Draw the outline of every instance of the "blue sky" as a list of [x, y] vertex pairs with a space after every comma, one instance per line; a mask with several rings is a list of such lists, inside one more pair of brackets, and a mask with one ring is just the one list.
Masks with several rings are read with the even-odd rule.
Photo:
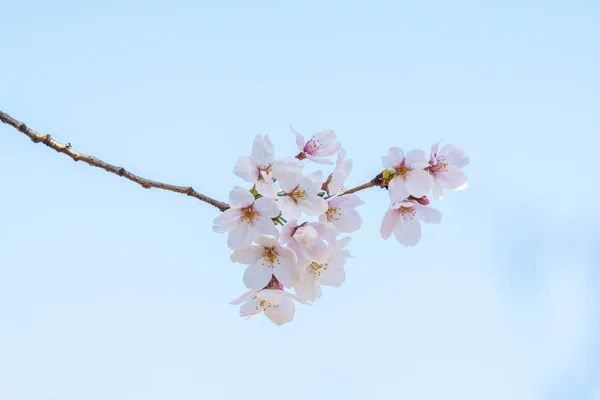
[[441, 138], [462, 146], [470, 156], [470, 188], [433, 204], [445, 214], [441, 226], [426, 226], [420, 245], [408, 249], [379, 237], [379, 226], [389, 200], [383, 190], [362, 191], [364, 225], [349, 245], [354, 257], [347, 265], [347, 282], [340, 288], [326, 288], [322, 301], [298, 308], [294, 322], [278, 328], [263, 317], [244, 322], [228, 302], [243, 292], [242, 266], [230, 263], [226, 237], [210, 231], [218, 210], [188, 197], [141, 187], [53, 152], [5, 125], [0, 126], [0, 178], [3, 189], [0, 240], [0, 400], [258, 399], [277, 395], [286, 399], [600, 399], [599, 294], [600, 239], [595, 174], [600, 127], [600, 7], [593, 1], [315, 2], [56, 2], [22, 1], [3, 4], [0, 19], [0, 109], [73, 147], [152, 179], [188, 186], [225, 201], [231, 186], [244, 183], [231, 173], [236, 157], [249, 154], [255, 134], [269, 134], [279, 156], [296, 154], [290, 124], [305, 134], [328, 128], [335, 129], [355, 166], [349, 185], [364, 183], [381, 170], [380, 158], [390, 146], [425, 149]]

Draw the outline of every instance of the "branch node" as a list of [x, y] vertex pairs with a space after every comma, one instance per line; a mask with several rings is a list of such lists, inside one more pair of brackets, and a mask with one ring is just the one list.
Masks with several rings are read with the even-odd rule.
[[72, 146], [70, 142], [66, 144], [65, 143], [65, 148], [67, 149], [71, 149]]
[[191, 186], [186, 189], [186, 193], [189, 197], [190, 196], [194, 195], [195, 191], [192, 186], [191, 188]]
[[120, 169], [119, 167], [118, 174], [118, 175], [122, 177], [127, 171], [122, 167]]

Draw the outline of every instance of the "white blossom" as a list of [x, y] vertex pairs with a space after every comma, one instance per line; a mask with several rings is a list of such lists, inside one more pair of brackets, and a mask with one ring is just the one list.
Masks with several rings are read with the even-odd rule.
[[277, 195], [277, 188], [273, 181], [271, 173], [272, 169], [272, 164], [274, 160], [274, 148], [267, 135], [263, 138], [258, 134], [254, 140], [251, 156], [243, 156], [239, 157], [233, 171], [233, 173], [248, 182], [254, 184], [258, 193], [267, 198], [275, 198]]
[[469, 159], [464, 150], [453, 144], [445, 144], [439, 152], [439, 142], [432, 146], [431, 151], [429, 165], [430, 163], [429, 171], [432, 176], [434, 181], [433, 186], [433, 196], [440, 201], [443, 197], [443, 188], [456, 191], [466, 189], [468, 185], [468, 177], [461, 169], [469, 163]]
[[299, 278], [296, 267], [298, 261], [296, 255], [292, 249], [283, 247], [279, 242], [277, 237], [272, 235], [257, 235], [254, 240], [258, 244], [237, 248], [232, 254], [230, 259], [234, 262], [238, 262], [248, 265], [243, 276], [243, 280], [246, 286], [251, 289], [263, 289], [269, 282], [273, 276], [286, 287], [290, 288], [296, 284]]
[[442, 216], [439, 211], [428, 206], [420, 204], [415, 200], [394, 202], [386, 213], [383, 219], [380, 232], [384, 239], [388, 239], [393, 232], [399, 242], [405, 246], [413, 246], [417, 244], [421, 236], [421, 222], [439, 224], [441, 221]]
[[431, 189], [433, 184], [433, 180], [430, 174], [424, 170], [429, 164], [424, 151], [416, 149], [404, 154], [403, 150], [397, 147], [391, 147], [387, 156], [382, 157], [383, 166], [389, 171], [395, 174], [389, 183], [388, 187], [391, 200], [395, 202], [404, 200], [411, 195], [415, 197], [421, 197], [427, 195]]
[[322, 183], [323, 176], [321, 170], [302, 177], [297, 183], [295, 180], [281, 179], [279, 182], [281, 188], [285, 193], [278, 197], [277, 204], [284, 215], [290, 218], [298, 219], [302, 212], [310, 216], [317, 216], [325, 213], [328, 207], [327, 203], [322, 197], [318, 196]]
[[343, 189], [343, 186], [351, 171], [353, 165], [352, 160], [346, 158], [346, 154], [345, 149], [341, 148], [339, 151], [336, 163], [334, 170], [324, 185], [324, 189], [331, 195], [335, 195], [341, 193]]
[[214, 219], [213, 231], [219, 233], [229, 232], [227, 244], [232, 249], [251, 244], [255, 235], [263, 233], [268, 234], [277, 235], [278, 231], [272, 219], [278, 216], [280, 213], [275, 200], [262, 197], [257, 199], [247, 190], [241, 187], [237, 186], [231, 190], [229, 197], [229, 203], [230, 208], [225, 211], [218, 217]]
[[326, 285], [336, 287], [340, 286], [345, 280], [345, 274], [344, 265], [347, 257], [351, 257], [349, 251], [344, 248], [350, 240], [348, 236], [339, 241], [335, 241], [328, 247], [328, 258], [324, 261], [305, 260], [302, 265], [299, 265], [300, 273], [300, 283], [294, 288], [297, 295], [306, 300], [312, 302], [321, 297], [321, 285]]
[[337, 139], [335, 132], [332, 130], [321, 131], [316, 133], [305, 143], [304, 137], [299, 133], [290, 127], [292, 131], [296, 136], [296, 142], [300, 152], [301, 157], [305, 157], [314, 162], [322, 164], [333, 164], [332, 161], [322, 158], [335, 154], [340, 149], [341, 144]]
[[281, 230], [280, 241], [287, 244], [296, 254], [300, 260], [315, 260], [319, 262], [326, 261], [328, 254], [328, 250], [325, 241], [330, 243], [334, 241], [338, 233], [336, 228], [332, 223], [310, 222], [305, 222], [299, 225], [297, 220], [293, 219], [285, 224]]
[[293, 320], [295, 312], [295, 307], [294, 300], [302, 303], [304, 301], [293, 294], [284, 291], [279, 289], [273, 289], [270, 288], [259, 290], [252, 289], [230, 303], [234, 305], [242, 304], [240, 308], [240, 316], [249, 319], [263, 312], [271, 321], [277, 325], [281, 325]]
[[347, 195], [338, 195], [327, 198], [328, 208], [324, 214], [320, 215], [319, 221], [324, 223], [329, 222], [335, 225], [340, 232], [353, 232], [359, 229], [363, 222], [361, 217], [355, 207], [365, 204], [356, 194], [349, 194]]

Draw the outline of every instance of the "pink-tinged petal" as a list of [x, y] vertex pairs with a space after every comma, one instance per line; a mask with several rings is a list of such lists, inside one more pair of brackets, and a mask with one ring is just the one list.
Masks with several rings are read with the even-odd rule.
[[274, 222], [271, 218], [261, 215], [256, 218], [254, 225], [251, 229], [254, 234], [264, 234], [276, 236], [278, 235], [278, 231], [276, 226]]
[[439, 141], [431, 146], [430, 158], [430, 162], [435, 165], [436, 163], [437, 165], [437, 154], [439, 149], [439, 145], [442, 140]]
[[273, 199], [277, 197], [277, 187], [271, 178], [271, 176], [262, 171], [261, 172], [262, 179], [259, 179], [256, 183], [256, 189], [258, 193], [267, 198]]
[[259, 135], [257, 135], [254, 140], [252, 152], [250, 157], [259, 165], [267, 166], [272, 163], [274, 158], [274, 149], [273, 145], [270, 141], [266, 135], [264, 139]]
[[275, 289], [267, 289], [260, 291], [257, 295], [259, 298], [267, 301], [275, 305], [280, 304], [283, 299], [284, 295], [285, 292], [281, 290]]
[[314, 274], [307, 274], [303, 278], [302, 282], [296, 286], [294, 288], [297, 295], [306, 301], [313, 302], [317, 300], [318, 296], [318, 292], [319, 284], [316, 279]]
[[319, 192], [322, 185], [323, 179], [323, 175], [322, 171], [316, 171], [305, 176], [301, 181], [300, 186], [302, 187], [311, 194], [315, 195]]
[[233, 208], [229, 208], [220, 215], [213, 220], [213, 224], [216, 224], [213, 228], [214, 232], [222, 233], [230, 230], [230, 228], [239, 223], [240, 218], [242, 214], [240, 210]]
[[279, 209], [276, 201], [272, 199], [261, 197], [255, 201], [254, 205], [254, 209], [261, 214], [270, 218], [276, 218], [279, 214]]
[[292, 321], [294, 317], [295, 311], [295, 306], [294, 302], [286, 298], [284, 298], [278, 307], [272, 307], [265, 310], [264, 313], [272, 322], [279, 326]]
[[304, 300], [293, 294], [288, 292], [282, 292], [282, 297], [290, 300], [294, 300], [299, 302], [303, 304], [307, 304], [306, 303]]
[[286, 243], [290, 241], [295, 230], [298, 222], [297, 219], [291, 219], [281, 228], [280, 237], [280, 242], [282, 243]]
[[291, 197], [287, 196], [282, 196], [278, 198], [277, 204], [279, 208], [284, 215], [289, 218], [296, 219], [300, 218], [300, 211], [297, 204]]
[[314, 247], [310, 248], [304, 247], [300, 247], [301, 253], [302, 256], [309, 260], [312, 260], [319, 263], [322, 263], [327, 261], [329, 254], [328, 249], [324, 241], [317, 241]]
[[415, 169], [423, 169], [429, 166], [429, 163], [427, 159], [426, 153], [422, 150], [418, 149], [414, 149], [406, 153], [405, 158], [405, 166]]
[[298, 273], [295, 266], [291, 264], [284, 259], [279, 256], [279, 264], [275, 267], [273, 272], [275, 276], [280, 283], [286, 287], [290, 288], [294, 286], [298, 283], [299, 278]]
[[272, 277], [272, 269], [268, 266], [263, 266], [260, 261], [255, 263], [248, 266], [245, 271], [243, 277], [243, 281], [246, 286], [250, 289], [255, 289], [259, 290], [263, 288], [268, 284]]
[[391, 208], [387, 210], [384, 216], [380, 230], [381, 235], [384, 239], [388, 239], [396, 228], [399, 221], [400, 213], [397, 209]]
[[228, 204], [233, 208], [245, 208], [251, 206], [254, 202], [255, 198], [250, 192], [250, 191], [239, 186], [235, 186], [232, 190], [229, 195], [229, 200]]
[[400, 177], [394, 177], [390, 182], [388, 187], [389, 197], [392, 202], [397, 202], [402, 201], [409, 197], [410, 194], [405, 181]]
[[337, 244], [338, 248], [342, 249], [349, 244], [349, 243], [352, 239], [351, 237], [347, 236], [340, 239]]
[[304, 200], [298, 201], [298, 206], [300, 211], [310, 216], [318, 216], [323, 214], [327, 211], [328, 207], [328, 203], [322, 197], [316, 196], [309, 196]]
[[241, 317], [246, 317], [244, 318], [248, 319], [262, 312], [262, 311], [263, 310], [256, 306], [258, 306], [258, 299], [256, 298], [247, 302], [240, 307], [240, 311], [239, 312]]
[[308, 224], [316, 229], [318, 236], [330, 242], [334, 243], [338, 234], [338, 231], [334, 224], [329, 222], [323, 223], [319, 223], [313, 222]]
[[438, 180], [434, 178], [433, 186], [432, 191], [433, 194], [435, 199], [440, 200], [444, 199], [443, 198], [443, 191], [441, 186]]
[[237, 248], [249, 245], [252, 243], [254, 234], [250, 228], [249, 224], [245, 223], [241, 223], [236, 227], [231, 230], [228, 237], [227, 244], [229, 248], [233, 250]]
[[390, 169], [393, 169], [401, 164], [404, 159], [404, 153], [402, 149], [398, 147], [392, 147], [389, 149], [388, 156], [388, 162], [391, 166]]
[[341, 196], [329, 202], [330, 206], [341, 206], [345, 208], [353, 208], [364, 204], [366, 203], [355, 194], [350, 194], [348, 195]]
[[258, 290], [254, 290], [252, 289], [246, 292], [236, 299], [230, 302], [229, 304], [234, 305], [236, 305], [244, 303], [254, 298], [258, 292]]
[[258, 180], [259, 174], [259, 168], [258, 164], [251, 159], [251, 157], [246, 156], [242, 156], [237, 159], [236, 164], [232, 172], [237, 176], [250, 183], [254, 183]]
[[451, 165], [458, 168], [462, 168], [469, 163], [469, 158], [466, 154], [464, 150], [457, 146], [453, 144], [449, 143], [444, 146], [443, 147], [438, 154], [438, 157], [443, 156], [448, 165]]
[[340, 287], [345, 280], [345, 271], [343, 267], [341, 268], [331, 268], [324, 272], [319, 278], [319, 284], [324, 285], [335, 287]]
[[439, 224], [442, 219], [442, 213], [437, 210], [428, 206], [424, 206], [417, 203], [414, 206], [417, 214], [422, 222], [428, 223]]
[[408, 190], [409, 194], [415, 197], [421, 197], [427, 195], [431, 189], [433, 185], [433, 179], [429, 172], [424, 170], [412, 170], [408, 171], [406, 179], [406, 186]]
[[278, 235], [262, 234], [258, 235], [254, 238], [255, 243], [256, 243], [263, 248], [273, 248], [279, 246]]
[[238, 262], [244, 264], [252, 264], [258, 261], [262, 256], [264, 251], [263, 247], [258, 246], [254, 245], [249, 245], [251, 246], [246, 246], [235, 249], [231, 255], [230, 258], [232, 262]]
[[294, 234], [293, 239], [297, 241], [302, 247], [310, 248], [314, 247], [317, 242], [318, 237], [318, 233], [315, 227], [310, 225], [305, 225], [298, 228]]
[[413, 217], [412, 219], [408, 218], [401, 218], [399, 222], [394, 231], [394, 234], [399, 242], [405, 246], [413, 246], [417, 244], [420, 239], [421, 235], [421, 228], [420, 219]]
[[357, 211], [352, 209], [347, 209], [349, 210], [344, 210], [342, 215], [337, 220], [333, 222], [340, 232], [348, 233], [357, 231], [362, 225], [363, 221], [360, 215]]
[[292, 249], [283, 247], [280, 246], [277, 250], [279, 257], [287, 262], [291, 265], [295, 266], [298, 262], [298, 259], [296, 254]]
[[301, 152], [304, 151], [305, 141], [303, 136], [298, 132], [291, 127], [293, 126], [290, 126], [291, 131], [295, 134], [296, 138], [296, 143], [298, 147], [298, 148]]
[[466, 174], [461, 170], [459, 168], [448, 165], [445, 172], [438, 175], [438, 179], [441, 186], [447, 189], [454, 190], [463, 186], [468, 182], [468, 178]]
[[274, 161], [272, 165], [272, 177], [278, 180], [281, 187], [284, 191], [288, 192], [294, 189], [298, 184], [302, 178], [303, 163], [296, 158], [290, 157], [280, 158]]
[[464, 190], [468, 188], [468, 181], [466, 182], [462, 185], [459, 187], [453, 190], [456, 191], [460, 191]]
[[321, 145], [311, 154], [318, 156], [330, 156], [334, 154], [338, 151], [341, 146], [341, 142], [337, 141], [336, 133], [332, 130], [326, 130], [315, 133], [314, 137]]
[[316, 163], [324, 165], [333, 165], [334, 163], [333, 161], [323, 158], [315, 156], [308, 154], [306, 154], [306, 158]]

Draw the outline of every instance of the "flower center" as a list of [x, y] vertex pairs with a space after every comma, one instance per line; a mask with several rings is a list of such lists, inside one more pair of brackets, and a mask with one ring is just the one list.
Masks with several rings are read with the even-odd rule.
[[410, 168], [408, 168], [403, 161], [399, 166], [395, 168], [395, 169], [397, 176], [399, 176], [403, 178], [406, 178], [407, 173], [412, 169]]
[[270, 302], [266, 300], [262, 299], [260, 299], [257, 304], [256, 309], [258, 311], [264, 311], [268, 309], [269, 308], [277, 308], [280, 306], [278, 305], [274, 305]]
[[414, 207], [405, 207], [403, 206], [399, 208], [399, 210], [401, 217], [411, 219], [413, 219], [416, 214], [416, 209], [415, 211]]
[[306, 200], [308, 196], [308, 195], [305, 189], [297, 189], [292, 193], [292, 197], [297, 200]]
[[255, 210], [253, 206], [251, 206], [246, 208], [242, 209], [242, 214], [240, 218], [241, 221], [244, 222], [251, 224], [256, 220], [259, 213]]
[[313, 261], [309, 266], [309, 270], [308, 268], [309, 273], [310, 273], [314, 275], [319, 276], [328, 269], [328, 263], [320, 264]]
[[442, 157], [437, 158], [437, 162], [436, 164], [431, 166], [430, 169], [433, 172], [445, 172], [447, 171], [447, 167], [448, 165], [445, 159], [445, 157], [441, 156]]
[[263, 254], [263, 259], [261, 263], [262, 266], [265, 266], [274, 269], [276, 265], [274, 264], [280, 265], [280, 262], [278, 258], [278, 254], [275, 252], [273, 248], [266, 248]]
[[338, 207], [329, 207], [326, 212], [326, 216], [329, 221], [335, 221], [339, 220], [342, 215], [342, 209]]
[[306, 144], [304, 150], [306, 153], [311, 154], [315, 151], [319, 149], [322, 145], [320, 141], [318, 140], [313, 136]]

